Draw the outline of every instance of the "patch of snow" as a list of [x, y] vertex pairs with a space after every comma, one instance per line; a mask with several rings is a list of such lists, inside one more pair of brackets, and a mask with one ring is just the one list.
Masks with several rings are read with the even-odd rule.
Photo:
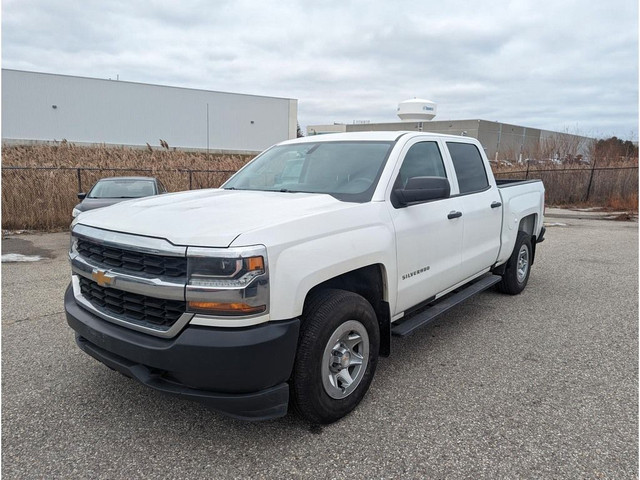
[[1, 255], [1, 263], [16, 262], [35, 262], [43, 259], [43, 257], [37, 256], [31, 256], [19, 254], [11, 253], [9, 254], [5, 254]]
[[548, 227], [557, 226], [567, 226], [567, 224], [558, 222], [553, 222], [555, 223], [545, 223], [544, 225]]

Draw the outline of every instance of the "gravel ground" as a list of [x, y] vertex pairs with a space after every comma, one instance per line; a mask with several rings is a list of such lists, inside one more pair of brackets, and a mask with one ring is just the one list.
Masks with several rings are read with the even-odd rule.
[[22, 235], [3, 238], [2, 252], [44, 256], [34, 263], [2, 263], [2, 473], [4, 478], [347, 478], [638, 478], [638, 223], [572, 219], [550, 220], [546, 242], [540, 246], [529, 284], [523, 295], [511, 297], [488, 291], [475, 297], [409, 338], [393, 338], [393, 356], [380, 362], [371, 390], [359, 408], [340, 422], [326, 427], [311, 427], [293, 416], [262, 423], [243, 423], [210, 412], [196, 404], [161, 395], [115, 373], [77, 349], [63, 313], [63, 293], [69, 278], [66, 234]]

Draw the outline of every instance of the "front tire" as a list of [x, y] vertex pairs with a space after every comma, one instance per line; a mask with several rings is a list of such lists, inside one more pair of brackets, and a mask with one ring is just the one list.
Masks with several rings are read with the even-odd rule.
[[308, 301], [304, 308], [297, 354], [291, 381], [291, 402], [294, 410], [311, 423], [322, 424], [333, 423], [348, 414], [359, 404], [371, 384], [377, 364], [379, 345], [379, 328], [376, 315], [370, 303], [361, 296], [348, 291], [328, 289], [314, 294]]
[[502, 292], [513, 295], [519, 294], [525, 289], [530, 275], [532, 255], [532, 249], [531, 236], [523, 231], [518, 231], [517, 238], [513, 253], [507, 263], [507, 266], [501, 280], [497, 285], [497, 289]]

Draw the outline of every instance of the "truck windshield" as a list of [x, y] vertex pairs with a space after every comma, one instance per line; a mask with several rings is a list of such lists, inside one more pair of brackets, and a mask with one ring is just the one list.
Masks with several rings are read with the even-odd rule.
[[340, 200], [356, 202], [369, 202], [394, 142], [350, 142], [328, 142], [306, 143], [275, 146], [257, 157], [225, 183], [222, 188], [227, 189], [316, 193], [329, 194]]

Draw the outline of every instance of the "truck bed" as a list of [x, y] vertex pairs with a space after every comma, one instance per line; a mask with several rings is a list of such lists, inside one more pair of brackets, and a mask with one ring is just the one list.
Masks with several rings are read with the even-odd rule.
[[[502, 201], [503, 215], [503, 226], [501, 238], [501, 247], [498, 259], [498, 264], [507, 261], [514, 247], [518, 229], [522, 229], [531, 235], [537, 235], [540, 231], [543, 221], [544, 189], [542, 181], [538, 179], [524, 180], [512, 179], [496, 180]], [[527, 225], [519, 225], [520, 220], [529, 217]]]

